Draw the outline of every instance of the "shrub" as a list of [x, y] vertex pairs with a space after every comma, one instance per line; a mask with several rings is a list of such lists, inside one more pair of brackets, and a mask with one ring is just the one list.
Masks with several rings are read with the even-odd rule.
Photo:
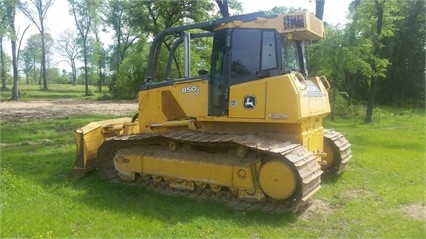
[[330, 98], [331, 108], [332, 113], [336, 116], [343, 119], [362, 119], [365, 113], [365, 107], [361, 104], [355, 101], [349, 104], [347, 99], [345, 98], [347, 94], [340, 92], [338, 94], [337, 92], [335, 99], [331, 99], [331, 94], [329, 94]]

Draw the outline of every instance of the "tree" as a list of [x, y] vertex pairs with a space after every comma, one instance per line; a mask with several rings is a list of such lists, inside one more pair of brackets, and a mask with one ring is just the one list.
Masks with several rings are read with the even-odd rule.
[[[92, 67], [96, 65], [97, 79], [98, 77], [97, 84], [98, 82], [99, 91], [102, 92], [102, 87], [104, 76], [103, 76], [105, 69], [105, 61], [106, 55], [105, 51], [103, 47], [103, 43], [100, 40], [100, 38], [97, 30], [94, 30], [95, 34], [95, 39], [90, 39], [91, 50], [89, 56], [89, 60], [91, 64]], [[97, 27], [94, 28], [97, 29]]]
[[127, 51], [135, 41], [137, 41], [139, 37], [134, 28], [129, 25], [129, 19], [128, 10], [130, 6], [128, 1], [122, 0], [109, 0], [108, 3], [108, 8], [106, 9], [105, 16], [106, 17], [105, 22], [107, 26], [111, 27], [114, 33], [114, 39], [115, 43], [112, 48], [111, 70], [112, 69], [117, 71], [123, 60], [125, 59]]
[[78, 55], [80, 51], [80, 45], [78, 44], [75, 31], [71, 30], [72, 29], [67, 29], [62, 33], [57, 41], [57, 46], [56, 48], [59, 52], [61, 56], [65, 58], [63, 61], [69, 64], [71, 68], [71, 72], [72, 84], [76, 86], [77, 80], [77, 75], [76, 60]]
[[384, 72], [388, 62], [381, 61], [380, 56], [380, 46], [382, 38], [382, 33], [384, 17], [384, 12], [386, 0], [374, 0], [374, 4], [377, 16], [376, 29], [376, 34], [375, 41], [373, 41], [374, 47], [374, 56], [379, 59], [374, 59], [373, 66], [373, 71], [378, 72], [372, 76], [370, 84], [370, 89], [365, 118], [364, 121], [366, 123], [373, 123], [373, 111], [375, 100], [376, 95], [377, 85], [378, 78], [384, 76]]
[[146, 71], [145, 67], [140, 67], [146, 65], [147, 51], [146, 42], [145, 38], [142, 37], [138, 42], [129, 47], [128, 52], [128, 56], [124, 59], [117, 72], [116, 72], [111, 76], [110, 89], [114, 98], [133, 98], [137, 96], [137, 87], [143, 82]]
[[15, 18], [16, 12], [17, 2], [13, 0], [5, 0], [5, 6], [9, 27], [11, 42], [12, 57], [13, 79], [12, 95], [11, 99], [16, 101], [19, 97], [18, 78], [19, 78], [18, 74], [18, 70], [17, 49], [16, 42], [17, 36], [15, 26]]
[[[381, 82], [378, 80], [384, 80], [387, 74], [387, 69], [389, 65], [389, 61], [383, 53], [387, 50], [384, 46], [385, 39], [393, 37], [394, 27], [393, 23], [396, 17], [394, 10], [397, 9], [396, 0], [384, 0], [364, 1], [356, 0], [351, 3], [349, 8], [350, 12], [350, 21], [346, 28], [348, 39], [351, 43], [358, 42], [363, 43], [355, 45], [362, 46], [359, 50], [362, 54], [364, 70], [356, 72], [361, 74], [368, 84], [368, 91], [366, 97], [368, 101], [364, 122], [371, 123], [373, 119], [373, 112], [376, 95], [377, 85]], [[385, 9], [385, 2], [387, 7]]]
[[[326, 32], [327, 38], [326, 38], [315, 44], [310, 48], [308, 48], [309, 57], [310, 61], [310, 70], [315, 72], [317, 76], [318, 75], [325, 75], [329, 76], [329, 80], [331, 84], [333, 91], [331, 98], [331, 120], [334, 120], [336, 110], [335, 102], [336, 100], [337, 88], [343, 77], [347, 62], [350, 57], [348, 49], [344, 45], [344, 31], [335, 27], [330, 26], [326, 28]], [[328, 54], [334, 51], [337, 47], [340, 50], [335, 54]]]
[[425, 74], [424, 70], [425, 62], [425, 26], [426, 16], [425, 12], [424, 1], [420, 0], [399, 1], [399, 8], [395, 14], [400, 17], [395, 20], [395, 33], [393, 37], [389, 39], [384, 43], [387, 47], [388, 51], [384, 52], [390, 62], [388, 70], [388, 76], [386, 79], [386, 84], [379, 85], [377, 95], [380, 103], [385, 104], [401, 106], [424, 106], [425, 92]]
[[[29, 78], [29, 73], [32, 72], [33, 77], [33, 82], [42, 86], [42, 80], [41, 59], [41, 47], [42, 49], [41, 43], [41, 39], [40, 34], [35, 34], [30, 36], [27, 40], [27, 42], [22, 55], [23, 55], [24, 65], [31, 65], [30, 69], [28, 69], [27, 78]], [[41, 66], [37, 67], [37, 65], [38, 64]]]
[[[42, 56], [41, 52], [42, 46], [42, 40], [41, 34], [38, 33], [30, 36], [27, 40], [26, 44], [19, 59], [23, 60], [24, 73], [25, 73], [27, 79], [27, 83], [29, 83], [29, 75], [31, 72], [33, 76], [32, 78], [34, 83], [39, 84], [43, 89], [43, 85], [42, 76], [43, 78], [42, 69]], [[45, 37], [45, 43], [47, 46], [45, 49], [46, 59], [49, 59], [49, 57], [52, 53], [51, 51], [51, 47], [53, 44], [53, 39], [50, 34], [46, 33], [44, 39]], [[37, 64], [41, 65], [37, 68]], [[37, 82], [37, 75], [39, 76]], [[48, 71], [49, 67], [46, 67]], [[48, 61], [45, 62], [48, 63]]]
[[[129, 11], [130, 25], [139, 31], [144, 32], [149, 36], [155, 36], [162, 30], [170, 27], [205, 21], [211, 19], [211, 14], [214, 6], [212, 2], [205, 0], [186, 0], [177, 2], [171, 1], [131, 1]], [[156, 70], [165, 68], [159, 62], [161, 52], [167, 56], [172, 44], [176, 38], [169, 37], [161, 40], [161, 44], [158, 44], [154, 55], [153, 61], [157, 63], [153, 65], [152, 73], [153, 73], [152, 79], [157, 80], [162, 79], [162, 73]], [[181, 75], [178, 61], [174, 58], [175, 65], [177, 68], [178, 74]], [[160, 51], [163, 44], [168, 51]]]
[[5, 54], [3, 50], [3, 36], [0, 36], [0, 62], [1, 68], [0, 72], [1, 86], [0, 91], [4, 91], [7, 90], [6, 83], [6, 71], [5, 58]]
[[25, 0], [19, 7], [20, 11], [36, 26], [40, 33], [41, 39], [41, 70], [43, 82], [43, 89], [48, 90], [47, 80], [46, 59], [46, 55], [45, 32], [45, 21], [47, 17], [47, 13], [49, 9], [53, 4], [55, 0]]
[[7, 32], [9, 27], [7, 11], [8, 11], [8, 9], [6, 5], [6, 1], [1, 1], [0, 4], [0, 55], [0, 60], [1, 68], [0, 72], [1, 86], [1, 91], [5, 91], [7, 90], [6, 83], [6, 75], [5, 54], [3, 48], [3, 39]]
[[93, 30], [94, 22], [98, 20], [98, 16], [97, 12], [99, 7], [101, 3], [99, 0], [68, 0], [71, 8], [71, 12], [74, 18], [76, 26], [78, 30], [82, 48], [83, 54], [84, 64], [85, 94], [87, 96], [89, 96], [89, 91], [88, 86], [89, 82], [88, 69], [88, 55], [89, 47], [88, 43], [89, 37], [89, 33]]
[[32, 72], [34, 83], [36, 80], [36, 72], [35, 63], [36, 59], [32, 56], [34, 56], [34, 51], [33, 53], [32, 49], [25, 47], [21, 55], [22, 64], [21, 62], [22, 68], [21, 66], [22, 71], [25, 75], [26, 80], [26, 84], [29, 84], [30, 82], [30, 76]]
[[95, 21], [94, 23], [93, 32], [95, 36], [95, 40], [93, 50], [94, 50], [91, 58], [91, 62], [95, 64], [96, 64], [97, 70], [98, 80], [99, 92], [102, 92], [102, 87], [104, 79], [104, 74], [107, 54], [103, 46], [104, 45], [101, 41], [99, 34], [100, 26], [100, 21]]

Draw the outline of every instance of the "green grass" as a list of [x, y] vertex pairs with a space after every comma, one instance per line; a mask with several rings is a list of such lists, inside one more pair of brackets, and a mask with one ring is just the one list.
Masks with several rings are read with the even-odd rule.
[[[20, 100], [24, 101], [37, 100], [42, 100], [69, 99], [96, 99], [104, 97], [108, 98], [108, 87], [104, 86], [103, 88], [103, 92], [99, 92], [98, 86], [89, 85], [89, 90], [90, 96], [85, 96], [85, 85], [59, 84], [49, 84], [48, 87], [49, 89], [46, 91], [42, 90], [39, 85], [25, 84], [20, 84], [19, 87], [21, 94]], [[12, 95], [10, 90], [0, 92], [0, 101], [4, 101], [10, 99]]]
[[75, 128], [92, 121], [109, 118], [105, 116], [72, 117], [54, 120], [19, 122], [6, 122], [1, 124], [1, 179], [0, 190], [1, 228], [0, 237], [37, 238], [136, 238], [310, 238], [314, 237], [333, 238], [425, 238], [425, 221], [412, 218], [402, 213], [402, 207], [413, 205], [425, 205], [425, 115], [423, 110], [412, 110], [410, 114], [396, 114], [404, 109], [384, 108], [379, 123], [367, 125], [354, 121], [337, 120], [333, 122], [327, 121], [326, 126], [345, 133], [352, 145], [353, 157], [346, 172], [338, 178], [324, 180], [322, 189], [313, 197], [330, 206], [327, 210], [319, 210], [307, 219], [291, 213], [280, 215], [271, 215], [258, 212], [243, 212], [230, 209], [219, 202], [201, 201], [163, 195], [142, 188], [126, 185], [102, 182], [95, 172], [79, 180], [71, 180], [67, 176], [73, 164], [76, 150], [71, 132]]

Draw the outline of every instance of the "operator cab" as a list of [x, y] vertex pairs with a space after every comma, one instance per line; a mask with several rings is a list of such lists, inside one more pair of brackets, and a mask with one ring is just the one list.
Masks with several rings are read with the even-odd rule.
[[286, 74], [293, 72], [301, 72], [306, 78], [307, 74], [307, 66], [303, 41], [292, 40], [272, 29], [229, 28], [217, 31], [214, 35], [211, 64], [209, 91], [209, 115], [214, 116], [225, 115], [228, 109], [228, 91], [230, 86], [259, 79]]

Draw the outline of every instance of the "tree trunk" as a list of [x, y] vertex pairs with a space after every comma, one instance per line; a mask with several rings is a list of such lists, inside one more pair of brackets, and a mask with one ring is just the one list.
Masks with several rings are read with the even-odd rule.
[[84, 64], [85, 68], [84, 66], [85, 74], [85, 96], [89, 96], [88, 81], [88, 75], [87, 60], [88, 62], [87, 57], [87, 44], [86, 39], [82, 40], [84, 41], [83, 47], [84, 47], [83, 51], [84, 57]]
[[99, 85], [99, 91], [102, 92], [102, 85], [103, 81], [102, 72], [101, 63], [99, 63], [98, 65], [98, 69]]
[[375, 99], [377, 84], [377, 77], [373, 77], [371, 80], [370, 88], [369, 93], [369, 97], [367, 105], [366, 115], [365, 116], [364, 123], [372, 123], [373, 121], [373, 111], [374, 107]]
[[1, 91], [5, 91], [7, 90], [6, 83], [6, 75], [5, 64], [3, 48], [3, 37], [0, 37], [0, 52], [1, 70]]
[[36, 69], [36, 65], [35, 58], [33, 58], [33, 80], [35, 85], [37, 82], [37, 77], [36, 74], [37, 76]]
[[349, 79], [350, 77], [348, 92], [348, 101], [347, 99], [348, 107], [350, 107], [352, 105], [353, 99], [355, 95], [356, 91], [357, 82], [358, 80], [359, 74], [358, 72], [354, 74], [350, 74]]
[[42, 81], [42, 77], [43, 79], [42, 74], [43, 74], [42, 71], [42, 63], [40, 63], [40, 67], [39, 74], [38, 83], [41, 89], [42, 89], [43, 84]]
[[[376, 91], [378, 78], [379, 76], [378, 77], [377, 75], [372, 77], [370, 86], [368, 103], [367, 104], [366, 114], [364, 119], [364, 123], [372, 123], [373, 121], [373, 116], [372, 118], [374, 108]], [[380, 38], [382, 30], [383, 24], [383, 19], [384, 7], [386, 0], [382, 0], [380, 3], [379, 0], [374, 0], [378, 18], [377, 20], [376, 31], [377, 37], [378, 35], [377, 41], [374, 47], [374, 52], [376, 56], [381, 55], [379, 54], [380, 42]]]
[[[11, 100], [18, 100], [19, 96], [19, 84], [18, 80], [19, 80], [18, 74], [18, 70], [16, 52], [16, 40], [13, 39], [13, 36], [11, 42], [12, 53], [12, 57], [13, 73], [13, 79], [12, 96]], [[15, 32], [14, 25], [15, 24], [11, 24], [13, 34]]]
[[77, 78], [76, 67], [75, 62], [76, 61], [72, 60], [72, 75], [73, 85], [76, 85], [77, 83]]
[[41, 64], [42, 78], [43, 86], [43, 90], [48, 90], [47, 79], [46, 62], [46, 56], [45, 43], [44, 28], [42, 24], [41, 26], [41, 47], [42, 53]]

